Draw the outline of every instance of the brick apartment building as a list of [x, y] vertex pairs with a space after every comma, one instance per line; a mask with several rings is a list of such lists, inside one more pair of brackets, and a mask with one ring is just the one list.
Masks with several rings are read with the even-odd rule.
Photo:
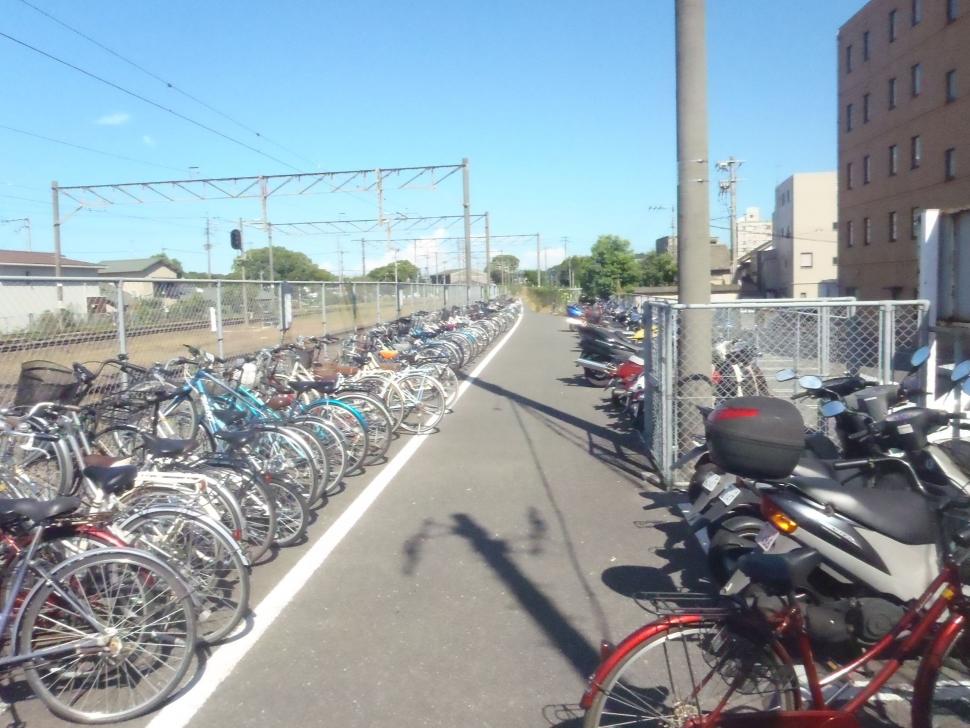
[[909, 298], [918, 295], [917, 233], [921, 209], [958, 209], [970, 207], [970, 0], [873, 0], [843, 25], [838, 33], [838, 152], [839, 156], [838, 247], [839, 287], [842, 293], [864, 299]]

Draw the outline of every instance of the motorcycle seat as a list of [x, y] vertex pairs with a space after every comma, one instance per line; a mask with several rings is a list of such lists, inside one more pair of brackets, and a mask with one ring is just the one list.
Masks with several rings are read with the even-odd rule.
[[828, 477], [812, 476], [793, 476], [789, 482], [805, 495], [818, 503], [830, 506], [838, 513], [851, 519], [864, 526], [902, 543], [911, 545], [936, 543], [940, 526], [931, 505], [926, 498], [909, 490], [887, 490], [879, 487], [871, 488], [847, 485]]
[[808, 583], [808, 576], [822, 563], [822, 556], [812, 548], [799, 548], [788, 552], [779, 554], [758, 553], [754, 552], [739, 559], [738, 568], [755, 583], [761, 585], [771, 594], [785, 595], [797, 588], [805, 588]]

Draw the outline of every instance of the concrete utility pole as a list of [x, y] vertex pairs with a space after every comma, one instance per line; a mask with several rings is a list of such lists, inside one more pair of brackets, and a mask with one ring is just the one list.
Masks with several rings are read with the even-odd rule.
[[[703, 306], [710, 303], [710, 240], [706, 20], [706, 0], [676, 0], [677, 151], [678, 161], [678, 264], [679, 276], [678, 303]], [[703, 404], [711, 397], [712, 348], [710, 308], [680, 310], [679, 367], [676, 397], [691, 399], [692, 403]], [[677, 452], [701, 426], [700, 417], [693, 406], [681, 406], [679, 428], [674, 445]]]
[[272, 224], [269, 222], [267, 209], [268, 187], [266, 177], [260, 176], [260, 191], [262, 218], [264, 229], [266, 233], [268, 249], [269, 281], [273, 282], [275, 278], [272, 231]]
[[486, 285], [491, 285], [491, 272], [490, 268], [491, 262], [490, 239], [490, 217], [488, 212], [485, 212], [485, 263]]
[[360, 239], [361, 248], [362, 276], [366, 276], [365, 246], [365, 239], [363, 238]]
[[210, 280], [212, 278], [211, 261], [211, 250], [212, 248], [210, 230], [210, 219], [207, 215], [206, 221], [204, 250], [205, 249], [207, 257], [207, 275]]
[[51, 185], [52, 191], [52, 207], [54, 254], [55, 271], [57, 300], [59, 307], [63, 306], [63, 286], [59, 279], [62, 277], [61, 260], [61, 223], [59, 213], [59, 187], [57, 181], [52, 181]]
[[470, 303], [471, 269], [471, 233], [470, 210], [470, 195], [469, 162], [467, 158], [463, 158], [462, 163], [463, 189], [463, 205], [464, 227], [465, 284], [466, 290], [466, 305]]
[[729, 198], [731, 267], [732, 277], [736, 269], [738, 257], [737, 224], [737, 168], [742, 165], [743, 161], [735, 159], [732, 155], [727, 161], [718, 162], [715, 167], [720, 171], [728, 173], [728, 179], [719, 182], [719, 190], [721, 195], [728, 194]]
[[[240, 241], [242, 246], [239, 252], [241, 281], [245, 281], [247, 278], [245, 264], [245, 247], [243, 219], [239, 218], [238, 230], [240, 231]], [[247, 293], [247, 287], [245, 283], [241, 283], [242, 295], [243, 317], [244, 324], [249, 324]]]
[[541, 287], [541, 234], [536, 233], [536, 256], [537, 266], [536, 270], [537, 274], [537, 287]]

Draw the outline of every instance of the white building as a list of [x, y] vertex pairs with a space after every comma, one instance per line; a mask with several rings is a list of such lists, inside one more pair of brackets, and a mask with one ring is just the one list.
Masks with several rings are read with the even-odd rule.
[[837, 175], [835, 171], [815, 173], [796, 173], [776, 187], [776, 204], [773, 216], [773, 246], [777, 253], [779, 281], [778, 286], [778, 297], [805, 298], [821, 297], [833, 291], [832, 282], [837, 280], [837, 221], [838, 217], [837, 198]]
[[61, 276], [65, 278], [91, 278], [91, 281], [62, 281], [63, 300], [58, 302], [58, 286], [53, 278], [55, 271], [54, 254], [49, 252], [10, 250], [0, 250], [0, 276], [17, 276], [16, 280], [0, 280], [0, 332], [7, 333], [52, 324], [61, 308], [68, 313], [62, 314], [78, 321], [86, 321], [89, 311], [89, 302], [101, 300], [100, 283], [98, 279], [98, 265], [61, 256]]
[[756, 248], [772, 240], [772, 221], [760, 219], [760, 209], [756, 207], [747, 207], [743, 216], [738, 217], [736, 221], [736, 235], [738, 249], [736, 259], [740, 259], [750, 253]]

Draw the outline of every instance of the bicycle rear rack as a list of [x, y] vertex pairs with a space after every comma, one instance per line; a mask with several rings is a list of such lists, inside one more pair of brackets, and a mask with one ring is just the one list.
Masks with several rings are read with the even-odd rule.
[[659, 618], [689, 614], [711, 617], [722, 617], [737, 611], [738, 605], [733, 601], [720, 595], [685, 591], [673, 591], [671, 592], [641, 592], [634, 594], [633, 598], [637, 605], [649, 614]]

